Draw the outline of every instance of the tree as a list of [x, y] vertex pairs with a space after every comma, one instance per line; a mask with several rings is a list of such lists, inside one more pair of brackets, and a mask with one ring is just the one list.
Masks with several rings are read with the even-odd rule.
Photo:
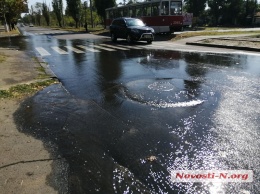
[[50, 20], [49, 9], [47, 5], [45, 4], [47, 3], [43, 3], [42, 6], [42, 11], [43, 17], [44, 17], [47, 24], [48, 27], [50, 24]]
[[33, 6], [31, 6], [30, 14], [31, 18], [31, 23], [35, 24], [35, 14]]
[[226, 0], [224, 7], [223, 14], [223, 21], [222, 19], [223, 24], [231, 25], [235, 25], [239, 24], [242, 18], [244, 18], [245, 4], [244, 0]]
[[114, 7], [116, 5], [116, 1], [114, 0], [95, 0], [94, 3], [95, 6], [97, 10], [98, 15], [102, 18], [104, 25], [105, 27], [105, 22], [106, 16], [105, 9], [107, 8]]
[[192, 13], [193, 13], [194, 18], [195, 17], [199, 17], [204, 11], [206, 7], [206, 4], [207, 0], [184, 0], [185, 4], [185, 9], [186, 7], [187, 12]]
[[250, 25], [253, 24], [254, 16], [257, 11], [257, 0], [247, 0], [246, 3], [245, 18], [244, 24], [246, 25]]
[[[128, 5], [136, 3], [134, 0], [129, 0], [127, 4]], [[124, 6], [126, 3], [126, 1], [124, 1]]]
[[76, 28], [78, 27], [80, 16], [81, 0], [66, 0], [67, 2], [67, 11], [69, 15], [73, 18], [76, 24]]
[[5, 18], [7, 23], [8, 23], [10, 27], [11, 22], [12, 23], [16, 23], [18, 19], [19, 18], [20, 18], [21, 13], [26, 12], [27, 12], [28, 9], [27, 0], [0, 0], [1, 10], [2, 19], [3, 18]]
[[53, 0], [52, 2], [53, 10], [56, 16], [59, 26], [62, 27], [63, 11], [63, 1], [61, 0]]
[[29, 14], [25, 14], [22, 19], [22, 22], [28, 24], [26, 23], [30, 23], [31, 19], [30, 15]]
[[42, 9], [42, 3], [36, 2], [35, 7], [34, 5], [35, 11], [33, 14], [35, 15], [35, 17], [36, 21], [39, 26], [41, 25], [41, 21]]
[[208, 0], [208, 5], [210, 8], [210, 14], [213, 18], [214, 20], [213, 24], [234, 25], [251, 25], [254, 17], [254, 14], [256, 10], [257, 4], [256, 0]]
[[216, 25], [219, 23], [219, 19], [220, 17], [223, 13], [225, 2], [225, 0], [208, 0], [208, 5], [210, 9], [209, 12], [213, 19], [213, 24]]
[[193, 23], [196, 25], [198, 25], [200, 20], [198, 20], [201, 15], [205, 12], [206, 4], [207, 0], [184, 0], [185, 5], [184, 8], [187, 11], [185, 12], [193, 13], [193, 17], [194, 17]]

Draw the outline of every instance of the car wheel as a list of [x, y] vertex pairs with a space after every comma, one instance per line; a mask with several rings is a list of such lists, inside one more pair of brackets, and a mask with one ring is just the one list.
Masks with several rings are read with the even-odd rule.
[[148, 40], [147, 42], [148, 44], [152, 44], [152, 40]]
[[118, 41], [117, 40], [117, 38], [113, 32], [111, 35], [111, 40], [114, 42]]
[[131, 44], [133, 41], [130, 35], [129, 36], [128, 34], [126, 39], [129, 44]]

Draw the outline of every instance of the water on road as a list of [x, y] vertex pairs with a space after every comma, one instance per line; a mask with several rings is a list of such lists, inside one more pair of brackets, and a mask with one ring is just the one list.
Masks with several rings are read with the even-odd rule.
[[[260, 186], [259, 128], [260, 124], [260, 74], [259, 55], [222, 54], [191, 52], [181, 52], [162, 49], [137, 49], [144, 45], [137, 44], [135, 48], [127, 47], [124, 41], [115, 45], [106, 40], [68, 40], [50, 39], [46, 36], [32, 41], [30, 47], [41, 47], [50, 53], [44, 57], [63, 85], [52, 85], [26, 101], [16, 113], [17, 122], [25, 132], [56, 146], [57, 153], [69, 163], [68, 176], [70, 193], [228, 193], [258, 193]], [[250, 183], [172, 183], [170, 174], [172, 170], [243, 170], [253, 170], [254, 176], [254, 181]], [[66, 52], [62, 54], [52, 47], [57, 47]], [[68, 48], [78, 48], [78, 52]], [[128, 48], [125, 50], [114, 47]]]

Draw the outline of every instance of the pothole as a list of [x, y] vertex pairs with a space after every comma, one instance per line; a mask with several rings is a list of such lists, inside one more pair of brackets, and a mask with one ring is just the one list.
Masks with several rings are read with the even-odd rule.
[[199, 88], [193, 87], [200, 85], [195, 81], [191, 81], [179, 79], [162, 79], [158, 80], [148, 79], [141, 80], [137, 80], [133, 81], [127, 83], [124, 92], [125, 96], [133, 101], [143, 104], [155, 107], [162, 108], [186, 107], [195, 106], [203, 103], [205, 101], [199, 98]]

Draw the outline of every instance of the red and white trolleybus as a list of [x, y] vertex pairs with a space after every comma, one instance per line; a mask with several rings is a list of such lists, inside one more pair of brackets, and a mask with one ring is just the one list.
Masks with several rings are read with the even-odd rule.
[[106, 9], [106, 27], [108, 30], [111, 23], [114, 18], [123, 17], [132, 17], [141, 19], [147, 26], [153, 27], [156, 33], [172, 33], [175, 31], [179, 31], [183, 28], [182, 0], [152, 0], [118, 7], [114, 7]]

